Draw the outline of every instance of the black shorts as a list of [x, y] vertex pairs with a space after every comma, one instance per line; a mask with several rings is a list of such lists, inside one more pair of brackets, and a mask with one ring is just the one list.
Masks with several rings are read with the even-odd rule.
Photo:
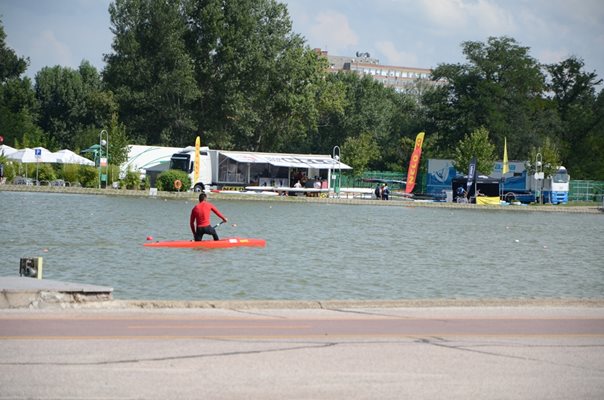
[[202, 227], [198, 226], [196, 230], [195, 237], [195, 241], [201, 241], [203, 237], [204, 234], [207, 234], [212, 235], [214, 240], [219, 240], [219, 238], [216, 232], [215, 228], [210, 225]]

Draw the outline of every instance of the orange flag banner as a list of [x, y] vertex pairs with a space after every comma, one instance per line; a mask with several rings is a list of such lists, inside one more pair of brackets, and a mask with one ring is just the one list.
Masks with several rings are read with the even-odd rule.
[[199, 177], [200, 167], [200, 138], [201, 137], [197, 136], [195, 143], [194, 167], [193, 186], [197, 183]]
[[412, 154], [409, 166], [405, 191], [406, 193], [410, 193], [413, 191], [416, 181], [419, 164], [421, 156], [422, 147], [425, 133], [421, 131], [416, 137], [414, 150]]

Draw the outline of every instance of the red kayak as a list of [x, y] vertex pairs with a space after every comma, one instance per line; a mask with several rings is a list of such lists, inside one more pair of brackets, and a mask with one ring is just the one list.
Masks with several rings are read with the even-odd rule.
[[160, 247], [183, 248], [219, 248], [242, 247], [265, 247], [267, 242], [263, 239], [247, 238], [225, 238], [227, 239], [216, 240], [210, 240], [194, 241], [190, 240], [162, 241], [144, 243], [144, 246], [149, 247]]

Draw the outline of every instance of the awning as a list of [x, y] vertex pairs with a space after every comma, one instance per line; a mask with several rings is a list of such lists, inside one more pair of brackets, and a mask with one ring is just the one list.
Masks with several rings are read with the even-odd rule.
[[257, 163], [270, 164], [277, 167], [300, 168], [331, 169], [353, 169], [349, 166], [333, 159], [328, 155], [312, 155], [290, 154], [266, 153], [243, 152], [225, 151], [220, 151], [221, 154], [239, 163]]
[[269, 163], [269, 161], [261, 156], [257, 153], [247, 152], [223, 151], [219, 151], [219, 153], [237, 162], [242, 163]]

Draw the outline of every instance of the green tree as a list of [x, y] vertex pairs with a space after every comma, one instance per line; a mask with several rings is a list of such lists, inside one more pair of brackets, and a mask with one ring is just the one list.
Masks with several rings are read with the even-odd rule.
[[[528, 154], [528, 162], [526, 166], [529, 173], [533, 174], [538, 171], [544, 172], [545, 177], [554, 175], [561, 165], [559, 148], [555, 144], [549, 137], [546, 137], [540, 147], [531, 147], [531, 148]], [[541, 161], [541, 166], [536, 164]]]
[[181, 146], [189, 144], [198, 130], [194, 117], [194, 111], [200, 92], [194, 77], [194, 66], [193, 61], [186, 51], [184, 38], [186, 31], [186, 22], [182, 10], [183, 1], [168, 2], [161, 0], [118, 0], [111, 4], [109, 10], [114, 38], [112, 46], [114, 52], [104, 57], [107, 64], [104, 74], [104, 79], [107, 85], [115, 94], [119, 107], [120, 119], [128, 129], [128, 135], [140, 143]]
[[360, 176], [365, 172], [370, 161], [379, 157], [379, 149], [374, 140], [373, 134], [369, 132], [366, 132], [356, 137], [348, 137], [345, 141], [341, 149], [342, 155], [342, 161], [353, 168], [353, 175]]
[[556, 108], [562, 127], [557, 131], [561, 144], [560, 155], [563, 163], [575, 178], [587, 178], [595, 176], [600, 171], [604, 169], [604, 161], [601, 156], [602, 145], [600, 144], [603, 131], [601, 122], [604, 114], [595, 92], [595, 87], [603, 82], [598, 78], [595, 72], [585, 72], [583, 60], [575, 57], [571, 57], [557, 64], [547, 65], [550, 78], [549, 89], [553, 94], [552, 101]]
[[118, 166], [127, 161], [128, 151], [128, 146], [129, 142], [125, 125], [119, 122], [117, 113], [113, 113], [108, 131], [109, 137], [109, 153], [110, 157], [109, 162], [114, 165]]
[[476, 156], [477, 162], [477, 172], [488, 175], [492, 173], [496, 159], [495, 146], [489, 141], [489, 132], [486, 128], [482, 127], [465, 136], [464, 139], [459, 142], [455, 149], [454, 166], [459, 171], [467, 171], [472, 158]]
[[[382, 169], [386, 166], [400, 165], [402, 156], [398, 145], [401, 135], [401, 128], [407, 129], [406, 120], [412, 113], [413, 106], [403, 95], [395, 93], [391, 88], [387, 88], [369, 76], [360, 77], [356, 74], [346, 73], [339, 73], [326, 78], [343, 93], [336, 98], [337, 102], [321, 116], [321, 124], [312, 142], [321, 144], [314, 149], [321, 152], [330, 152], [334, 145], [341, 145], [349, 138], [357, 140], [364, 134], [370, 132], [378, 149], [378, 153], [368, 160], [367, 168]], [[409, 129], [408, 134], [413, 135]]]
[[17, 56], [13, 49], [9, 48], [6, 43], [6, 34], [4, 30], [4, 26], [2, 21], [0, 18], [0, 84], [5, 84], [8, 80], [20, 77], [25, 71], [29, 63], [29, 59]]
[[82, 116], [85, 112], [84, 91], [81, 77], [78, 72], [70, 68], [57, 66], [53, 67], [45, 67], [36, 74], [36, 96], [40, 104], [40, 117], [39, 122], [40, 126], [49, 136], [48, 146], [54, 148], [73, 148], [75, 136], [81, 131], [84, 126], [81, 122]]
[[456, 142], [461, 139], [459, 135], [464, 132], [471, 132], [483, 126], [488, 128], [496, 145], [502, 148], [504, 137], [507, 137], [509, 150], [517, 155], [528, 145], [538, 143], [541, 137], [546, 133], [537, 129], [544, 126], [543, 120], [551, 116], [541, 102], [545, 86], [545, 79], [539, 63], [529, 55], [529, 48], [519, 45], [514, 39], [506, 37], [490, 37], [486, 43], [469, 41], [462, 44], [463, 53], [468, 60], [468, 64], [441, 64], [432, 73], [433, 80], [445, 79], [446, 84], [442, 89], [430, 92], [423, 96], [424, 105], [430, 109], [427, 115], [434, 128], [450, 141]]
[[324, 65], [313, 51], [304, 47], [302, 37], [291, 32], [291, 23], [286, 6], [273, 0], [235, 0], [227, 2], [220, 0], [186, 0], [189, 25], [188, 46], [189, 51], [195, 61], [198, 86], [203, 89], [199, 107], [199, 124], [209, 145], [225, 149], [232, 148], [244, 150], [287, 151], [306, 142], [305, 136], [314, 129], [316, 109], [315, 96], [320, 87], [320, 80], [324, 73]]
[[116, 109], [116, 104], [111, 93], [103, 90], [100, 75], [87, 61], [83, 61], [78, 70], [59, 66], [44, 68], [36, 74], [36, 96], [40, 106], [39, 126], [48, 134], [48, 146], [54, 148], [68, 148], [77, 150], [97, 142], [98, 133], [103, 126], [107, 126], [113, 113]]
[[26, 77], [20, 78], [26, 70], [29, 59], [17, 56], [13, 49], [8, 47], [5, 40], [6, 36], [3, 25], [0, 19], [0, 133], [4, 138], [4, 143], [16, 146], [19, 141], [30, 142], [34, 145], [45, 145], [45, 139], [43, 133], [36, 124], [37, 112], [37, 103], [30, 79]]

